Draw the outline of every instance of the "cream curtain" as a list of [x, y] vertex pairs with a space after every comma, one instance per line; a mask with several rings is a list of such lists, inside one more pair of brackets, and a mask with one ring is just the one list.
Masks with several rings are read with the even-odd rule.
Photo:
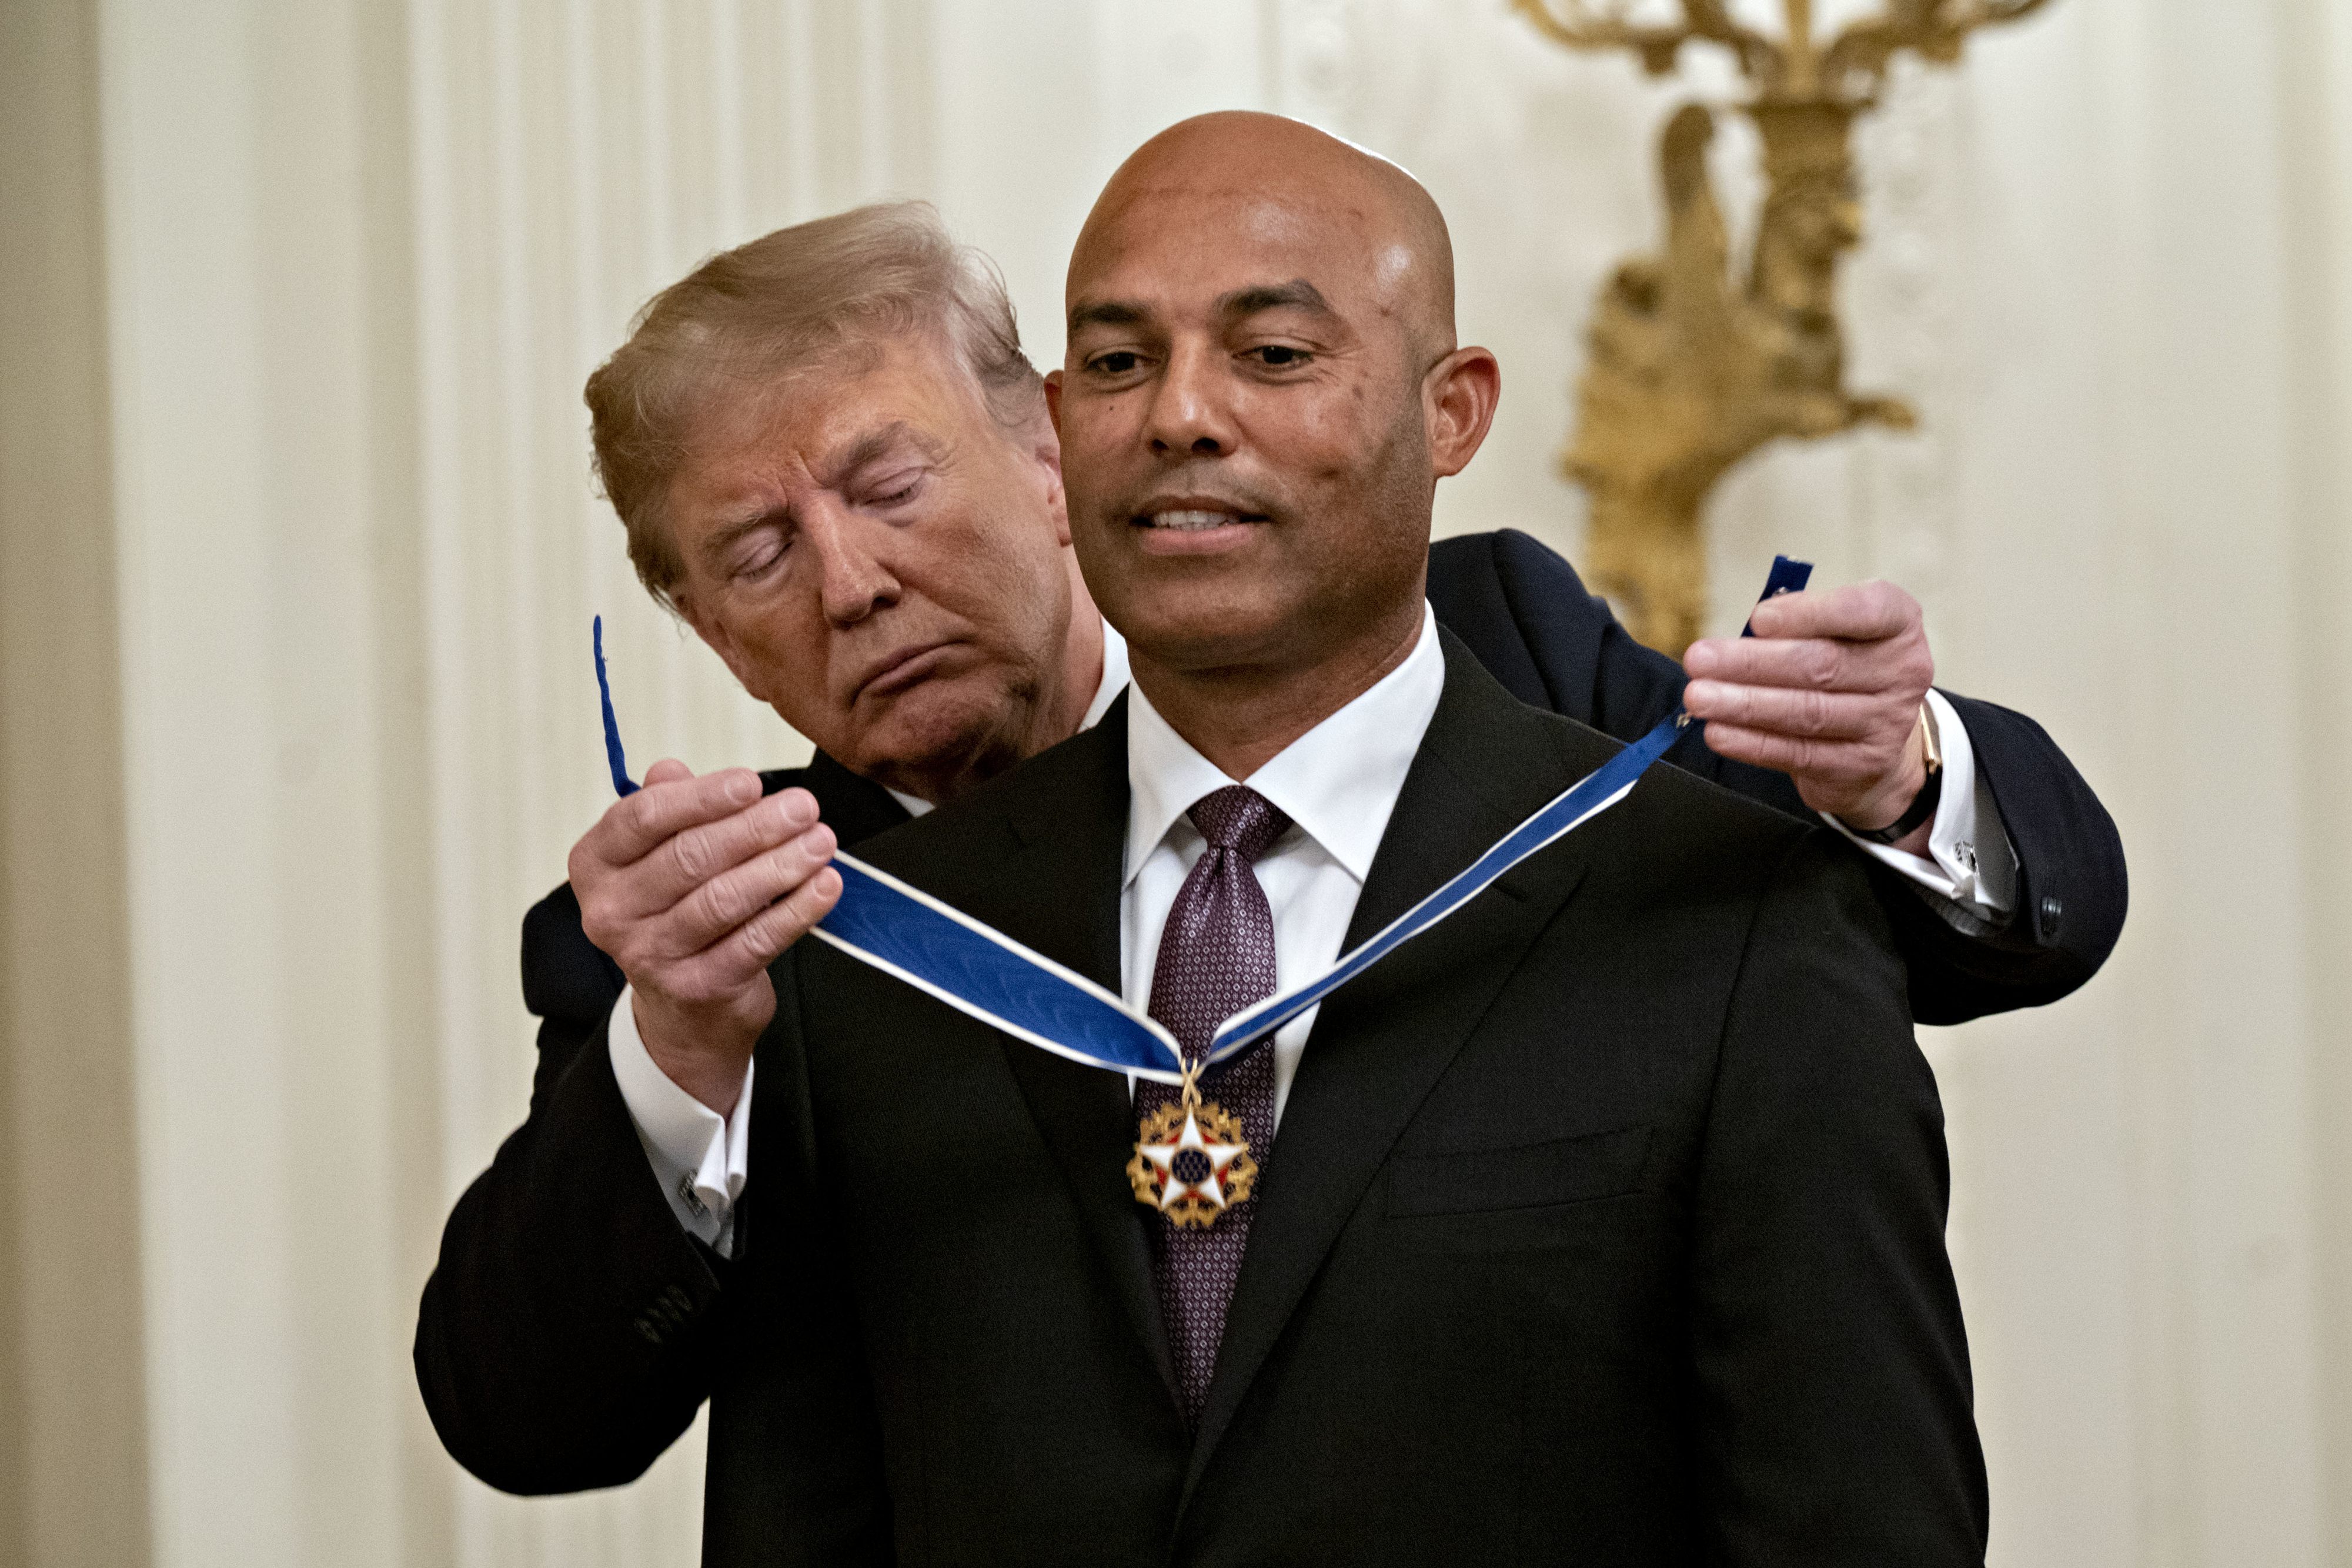
[[[45, 13], [89, 21], [103, 340], [112, 558], [76, 567], [121, 622], [83, 724], [123, 803], [94, 841], [126, 867], [127, 949], [62, 967], [31, 936], [21, 861], [10, 864], [11, 1279], [20, 1369], [82, 1352], [51, 1278], [55, 1127], [76, 1083], [35, 1072], [37, 1000], [129, 983], [114, 1165], [137, 1181], [96, 1215], [103, 1242], [132, 1250], [144, 1416], [88, 1467], [26, 1468], [43, 1430], [2, 1414], [46, 1563], [119, 1561], [74, 1531], [76, 1510], [143, 1510], [157, 1564], [676, 1564], [695, 1561], [699, 1436], [632, 1489], [556, 1502], [499, 1498], [455, 1470], [426, 1430], [406, 1364], [414, 1306], [446, 1207], [524, 1112], [532, 1050], [514, 977], [518, 921], [605, 800], [587, 628], [601, 612], [634, 759], [781, 765], [805, 748], [643, 597], [588, 477], [580, 386], [647, 295], [714, 249], [862, 199], [924, 195], [1003, 266], [1034, 359], [1057, 363], [1061, 263], [1095, 188], [1142, 135], [1198, 109], [1254, 105], [1306, 116], [1401, 161], [1431, 185], [1454, 227], [1464, 333], [1502, 355], [1508, 395], [1486, 453], [1440, 496], [1442, 529], [1520, 527], [1575, 551], [1581, 502], [1554, 476], [1589, 302], [1611, 266], [1655, 240], [1654, 134], [1678, 94], [1732, 94], [1699, 57], [1679, 87], [1546, 47], [1497, 0], [88, 0]], [[1975, 42], [1960, 71], [1903, 70], [1862, 139], [1872, 237], [1847, 278], [1855, 381], [1913, 399], [1925, 431], [1767, 454], [1719, 496], [1711, 549], [1723, 625], [1776, 549], [1816, 559], [1827, 581], [1889, 575], [1927, 603], [1944, 684], [2025, 709], [2058, 734], [2122, 822], [2136, 879], [2132, 924], [2105, 974], [2063, 1006], [1928, 1035], [1951, 1123], [1953, 1225], [1993, 1483], [1995, 1563], [2352, 1565], [2352, 1155], [2346, 1152], [2352, 843], [2336, 809], [2352, 749], [2352, 9], [2335, 0], [2057, 0], [2042, 17]], [[35, 732], [17, 700], [0, 709], [11, 823], [28, 822]], [[1718, 141], [1718, 177], [1735, 212], [1753, 191], [1750, 148], [1735, 129]], [[0, 470], [8, 538], [40, 538], [22, 468]], [[38, 636], [48, 597], [9, 587], [6, 647]], [[20, 349], [0, 362], [14, 402], [51, 370]]]

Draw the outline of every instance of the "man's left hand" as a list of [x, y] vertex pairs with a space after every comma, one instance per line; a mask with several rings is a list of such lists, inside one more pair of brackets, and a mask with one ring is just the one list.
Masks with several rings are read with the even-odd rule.
[[[1727, 758], [1790, 773], [1806, 804], [1859, 829], [1878, 829], [1899, 820], [1926, 782], [1925, 748], [1918, 716], [1934, 671], [1919, 604], [1907, 592], [1882, 580], [1829, 590], [1787, 594], [1759, 603], [1751, 617], [1753, 638], [1700, 640], [1686, 652], [1685, 709], [1706, 723], [1706, 743]], [[1921, 852], [1932, 825], [1921, 824], [1899, 847]]]

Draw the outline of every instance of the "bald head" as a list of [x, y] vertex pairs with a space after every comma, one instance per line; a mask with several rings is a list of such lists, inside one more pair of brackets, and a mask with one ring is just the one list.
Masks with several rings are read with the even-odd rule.
[[1419, 633], [1434, 485], [1467, 463], [1487, 430], [1500, 382], [1493, 354], [1454, 343], [1450, 240], [1433, 201], [1402, 170], [1300, 123], [1262, 114], [1222, 113], [1186, 121], [1152, 139], [1120, 167], [1094, 208], [1075, 249], [1068, 279], [1069, 336], [1064, 368], [1048, 378], [1073, 542], [1095, 601], [1127, 636], [1135, 679], [1160, 714], [1234, 778], [1367, 686], [1412, 646]]
[[1221, 227], [1295, 246], [1303, 240], [1326, 271], [1363, 290], [1363, 302], [1398, 331], [1406, 360], [1416, 375], [1454, 350], [1453, 256], [1446, 224], [1436, 204], [1417, 180], [1395, 164], [1295, 120], [1253, 111], [1223, 111], [1186, 120], [1151, 138], [1125, 161], [1101, 193], [1076, 244], [1068, 278], [1068, 302], [1079, 306], [1085, 283], [1129, 260], [1138, 244], [1167, 243], [1170, 216], [1181, 212], [1207, 220], [1200, 228], [1212, 232]]

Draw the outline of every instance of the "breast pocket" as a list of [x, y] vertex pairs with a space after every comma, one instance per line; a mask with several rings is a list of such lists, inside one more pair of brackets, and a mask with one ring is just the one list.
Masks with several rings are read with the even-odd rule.
[[1387, 1211], [1391, 1218], [1498, 1212], [1579, 1203], [1615, 1197], [1640, 1190], [1653, 1130], [1638, 1126], [1494, 1150], [1397, 1156], [1391, 1164]]

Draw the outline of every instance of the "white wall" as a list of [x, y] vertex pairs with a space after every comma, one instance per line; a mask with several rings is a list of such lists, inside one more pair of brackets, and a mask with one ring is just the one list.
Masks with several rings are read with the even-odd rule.
[[[1444, 529], [1520, 526], [1574, 550], [1580, 502], [1553, 476], [1590, 298], [1610, 266], [1654, 239], [1654, 134], [1680, 89], [1545, 46], [1497, 0], [105, 0], [100, 6], [122, 674], [155, 1558], [164, 1563], [689, 1563], [699, 1453], [690, 1441], [636, 1489], [552, 1504], [500, 1499], [455, 1474], [421, 1428], [404, 1346], [438, 1215], [523, 1112], [531, 1044], [513, 978], [517, 922], [606, 798], [585, 640], [601, 610], [633, 761], [785, 763], [802, 747], [643, 599], [587, 479], [580, 385], [646, 296], [715, 247], [873, 195], [926, 195], [1003, 264], [1035, 358], [1056, 361], [1062, 258], [1095, 187], [1143, 134], [1196, 109], [1264, 105], [1317, 119], [1419, 172], [1454, 223], [1465, 333], [1501, 353], [1508, 395], [1487, 451], [1440, 497]], [[2326, 871], [2348, 846], [2327, 809], [2350, 761], [2352, 532], [2352, 10], [2336, 0], [2058, 0], [2042, 18], [1979, 42], [1958, 75], [1904, 70], [1862, 140], [1875, 235], [1850, 277], [1855, 379], [1914, 398], [1926, 432], [1771, 454], [1732, 478], [1716, 509], [1722, 622], [1775, 549], [1817, 559], [1827, 580], [1889, 574], [1927, 601], [1945, 682], [2042, 718], [2115, 808], [2136, 874], [2133, 922], [2107, 973], [2063, 1007], [1935, 1034], [1958, 1186], [1952, 1235], [1974, 1337], [2001, 1564], [2352, 1563], [2352, 1535], [2325, 1500], [2347, 1490], [2352, 1349], [2344, 1291], [2352, 1170], [2335, 1130], [2352, 1096], [2338, 1054], [2352, 910]], [[1727, 192], [1753, 189], [1738, 134], [1720, 147]], [[1731, 84], [1695, 58], [1691, 82], [1720, 99]]]

